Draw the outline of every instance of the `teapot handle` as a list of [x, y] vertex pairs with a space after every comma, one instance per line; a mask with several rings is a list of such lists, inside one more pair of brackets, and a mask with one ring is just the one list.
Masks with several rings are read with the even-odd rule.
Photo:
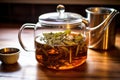
[[27, 47], [23, 44], [22, 33], [24, 30], [24, 29], [28, 28], [26, 29], [35, 29], [36, 24], [30, 23], [27, 23], [23, 24], [18, 33], [18, 39], [21, 46], [25, 51], [35, 51], [35, 47], [32, 49], [31, 50], [29, 46], [29, 48]]

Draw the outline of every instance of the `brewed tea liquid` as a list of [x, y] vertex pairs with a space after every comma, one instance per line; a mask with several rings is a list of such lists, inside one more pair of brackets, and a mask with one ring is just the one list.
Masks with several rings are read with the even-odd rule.
[[39, 63], [43, 66], [47, 67], [48, 68], [59, 70], [62, 70], [71, 69], [79, 66], [85, 62], [87, 57], [87, 44], [84, 44], [87, 42], [83, 42], [85, 43], [81, 45], [81, 44], [74, 45], [68, 46], [63, 46], [59, 45], [53, 46], [46, 44], [45, 44], [40, 41], [40, 37], [38, 36], [35, 41], [36, 47], [36, 58]]

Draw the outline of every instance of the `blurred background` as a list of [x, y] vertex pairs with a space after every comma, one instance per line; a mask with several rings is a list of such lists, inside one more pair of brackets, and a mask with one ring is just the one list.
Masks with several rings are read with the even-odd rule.
[[[0, 23], [22, 23], [20, 24], [27, 23], [37, 23], [38, 21], [38, 17], [42, 14], [50, 12], [56, 12], [56, 6], [59, 4], [63, 4], [65, 6], [66, 12], [73, 12], [78, 13], [85, 17], [86, 17], [86, 14], [85, 9], [89, 7], [108, 7], [118, 9], [116, 10], [120, 11], [120, 0], [0, 0]], [[120, 23], [120, 15], [117, 15], [116, 18], [116, 26], [119, 27]]]

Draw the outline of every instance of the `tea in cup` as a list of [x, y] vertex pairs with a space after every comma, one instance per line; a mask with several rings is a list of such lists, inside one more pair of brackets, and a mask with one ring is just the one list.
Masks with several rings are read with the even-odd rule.
[[4, 48], [0, 49], [0, 59], [3, 63], [8, 64], [12, 64], [16, 63], [19, 57], [20, 50], [16, 48]]

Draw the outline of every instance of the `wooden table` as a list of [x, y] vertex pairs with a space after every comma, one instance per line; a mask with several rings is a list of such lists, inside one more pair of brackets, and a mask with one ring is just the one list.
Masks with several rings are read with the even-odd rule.
[[[35, 56], [34, 52], [27, 52], [22, 49], [18, 41], [18, 36], [17, 36], [19, 28], [21, 27], [21, 24], [0, 24], [0, 48], [9, 47], [15, 47], [19, 48], [21, 52], [20, 51], [20, 56], [18, 62], [12, 65], [7, 65], [0, 62], [0, 80], [74, 80], [72, 79], [77, 80], [120, 80], [120, 30], [119, 28], [116, 36], [116, 40], [115, 47], [108, 51], [97, 51], [89, 49], [88, 50], [88, 55], [87, 60], [84, 64], [77, 68], [72, 70], [62, 71], [57, 71], [48, 69], [41, 67], [40, 67], [35, 58]], [[29, 35], [32, 33], [29, 31], [25, 31], [24, 34], [25, 41], [30, 42], [30, 38], [32, 38], [32, 36], [30, 37]]]

